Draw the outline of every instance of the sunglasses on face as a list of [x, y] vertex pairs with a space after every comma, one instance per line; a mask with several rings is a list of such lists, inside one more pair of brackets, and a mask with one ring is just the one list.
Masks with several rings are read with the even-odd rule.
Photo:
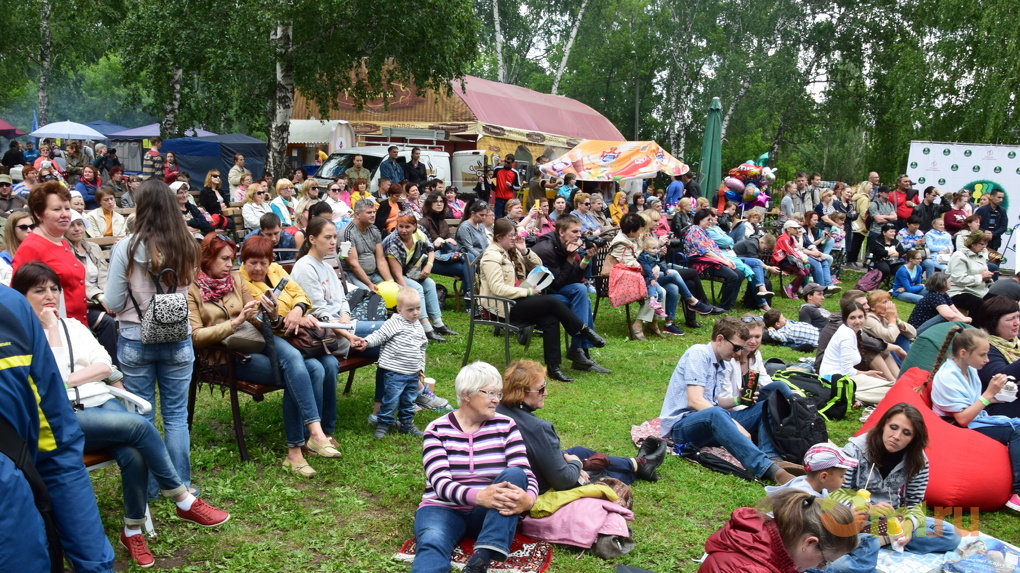
[[213, 174], [215, 175], [211, 175], [211, 178], [220, 178], [220, 175], [218, 174]]
[[745, 323], [755, 323], [753, 322], [764, 323], [763, 317], [759, 316], [743, 316], [739, 319]]
[[30, 231], [34, 230], [35, 226], [34, 224], [24, 224], [20, 225], [16, 225], [15, 228], [22, 231]]
[[525, 393], [537, 393], [543, 395], [547, 394], [547, 386], [548, 385], [544, 384], [541, 386], [536, 390], [526, 390]]

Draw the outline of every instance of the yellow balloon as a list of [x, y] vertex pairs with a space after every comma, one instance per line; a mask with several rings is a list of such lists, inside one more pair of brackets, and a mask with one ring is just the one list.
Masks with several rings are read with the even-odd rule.
[[400, 287], [395, 281], [389, 280], [391, 281], [383, 281], [377, 285], [378, 293], [383, 299], [388, 309], [389, 308], [394, 308], [397, 303], [397, 293]]

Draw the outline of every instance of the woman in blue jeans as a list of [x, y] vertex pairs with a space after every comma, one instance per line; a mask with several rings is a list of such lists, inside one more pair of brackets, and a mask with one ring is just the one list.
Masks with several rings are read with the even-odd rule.
[[[118, 357], [127, 390], [154, 404], [158, 385], [165, 444], [176, 471], [185, 484], [191, 487], [190, 438], [187, 420], [187, 400], [195, 355], [188, 335], [181, 339], [156, 343], [143, 342], [142, 318], [156, 292], [157, 281], [160, 291], [185, 293], [192, 283], [198, 268], [199, 255], [198, 247], [178, 209], [174, 194], [165, 183], [153, 179], [145, 182], [135, 192], [136, 208], [134, 230], [113, 247], [104, 304], [117, 315], [119, 326]], [[155, 480], [150, 480], [149, 495], [153, 499], [159, 490]], [[155, 418], [155, 408], [145, 416], [153, 423]]]
[[[316, 358], [304, 358], [299, 351], [280, 335], [283, 331], [316, 325], [316, 318], [306, 313], [311, 305], [297, 284], [290, 285], [276, 298], [266, 285], [253, 292], [250, 283], [237, 272], [230, 272], [237, 252], [233, 242], [219, 235], [210, 235], [203, 240], [201, 270], [188, 294], [189, 314], [192, 327], [192, 340], [197, 348], [206, 348], [223, 342], [247, 322], [261, 331], [262, 321], [269, 320], [274, 332], [270, 340], [277, 359], [276, 365], [265, 352], [251, 354], [248, 362], [235, 365], [235, 373], [242, 378], [269, 385], [282, 385], [284, 389], [284, 421], [288, 452], [282, 466], [303, 477], [312, 477], [316, 472], [303, 458], [302, 446], [322, 457], [337, 458], [341, 455], [331, 438], [336, 418], [336, 381], [338, 368], [335, 356], [327, 355]], [[272, 242], [264, 237], [251, 237], [259, 243], [266, 245]], [[259, 299], [252, 297], [257, 291]]]
[[[85, 439], [84, 452], [105, 451], [113, 455], [121, 470], [125, 528], [119, 538], [133, 559], [142, 567], [152, 566], [154, 558], [141, 531], [146, 518], [147, 486], [150, 472], [155, 478], [163, 495], [174, 499], [179, 518], [208, 527], [219, 525], [229, 520], [229, 515], [192, 495], [177, 474], [156, 428], [141, 415], [128, 412], [104, 380], [113, 374], [112, 361], [108, 353], [94, 337], [89, 329], [76, 320], [58, 318], [58, 309], [62, 294], [58, 275], [44, 263], [33, 262], [23, 265], [14, 277], [11, 286], [25, 296], [46, 332], [52, 352]], [[112, 386], [121, 387], [120, 382], [112, 382]]]
[[[415, 515], [414, 527], [417, 549], [411, 573], [450, 573], [452, 548], [465, 536], [476, 537], [474, 551], [463, 573], [484, 573], [492, 560], [507, 559], [520, 515], [531, 509], [538, 494], [537, 484], [529, 465], [525, 444], [513, 420], [496, 412], [502, 393], [503, 382], [498, 371], [488, 363], [476, 362], [462, 368], [455, 381], [458, 409], [433, 421], [425, 430], [423, 449], [425, 490]], [[484, 463], [479, 463], [479, 456], [484, 456]]]

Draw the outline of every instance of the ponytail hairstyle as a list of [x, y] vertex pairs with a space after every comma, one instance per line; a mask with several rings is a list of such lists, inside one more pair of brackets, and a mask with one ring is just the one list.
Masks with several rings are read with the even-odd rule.
[[311, 246], [311, 238], [319, 236], [328, 225], [336, 226], [331, 220], [320, 216], [313, 217], [309, 220], [305, 230], [305, 240], [298, 252], [297, 259], [300, 259], [309, 253]]
[[848, 506], [837, 503], [825, 503], [823, 499], [817, 498], [804, 491], [789, 489], [772, 496], [770, 500], [772, 505], [772, 517], [788, 553], [793, 554], [805, 537], [814, 537], [818, 539], [818, 549], [832, 558], [852, 552], [857, 548], [859, 528], [855, 522], [855, 514]]

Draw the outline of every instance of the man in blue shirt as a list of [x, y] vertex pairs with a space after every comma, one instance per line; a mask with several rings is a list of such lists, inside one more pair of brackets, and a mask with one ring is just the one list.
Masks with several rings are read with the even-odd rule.
[[[114, 554], [103, 528], [92, 486], [82, 460], [84, 437], [67, 397], [63, 381], [41, 325], [26, 300], [8, 287], [0, 287], [0, 415], [24, 444], [24, 454], [35, 468], [45, 485], [51, 502], [51, 511], [64, 553], [74, 571], [81, 573], [104, 573], [113, 571]], [[0, 571], [44, 572], [52, 570], [46, 531], [25, 474], [8, 455], [0, 454], [0, 538]]]
[[276, 262], [287, 262], [294, 261], [296, 257], [296, 252], [277, 252], [276, 249], [297, 249], [295, 238], [291, 235], [283, 230], [281, 219], [274, 213], [265, 213], [260, 219], [260, 229], [251, 232], [245, 238], [257, 235], [263, 236], [270, 239], [274, 245], [274, 258]]
[[677, 204], [682, 197], [683, 197], [684, 185], [679, 175], [675, 175], [672, 182], [667, 187], [664, 199], [665, 207], [669, 208]]
[[[405, 177], [403, 166], [397, 162], [398, 154], [398, 146], [390, 146], [388, 149], [388, 156], [380, 165], [379, 169], [380, 177], [388, 178], [391, 183], [397, 183], [403, 180]], [[380, 190], [380, 197], [384, 197], [383, 196]]]
[[26, 143], [26, 147], [23, 153], [24, 161], [26, 165], [33, 164], [35, 160], [39, 157], [39, 151], [35, 149], [34, 144], [30, 141]]
[[[728, 411], [719, 406], [717, 396], [723, 384], [727, 384], [731, 376], [732, 360], [745, 350], [745, 345], [750, 336], [749, 328], [736, 317], [721, 317], [714, 325], [711, 343], [691, 346], [681, 357], [671, 377], [660, 415], [660, 421], [663, 437], [671, 437], [676, 444], [690, 444], [698, 448], [709, 446], [721, 446], [739, 460], [746, 470], [758, 477], [784, 484], [795, 477], [772, 459], [780, 459], [765, 428], [762, 410], [767, 397], [763, 390], [754, 405], [739, 411]], [[751, 440], [751, 430], [757, 434], [758, 446]]]

